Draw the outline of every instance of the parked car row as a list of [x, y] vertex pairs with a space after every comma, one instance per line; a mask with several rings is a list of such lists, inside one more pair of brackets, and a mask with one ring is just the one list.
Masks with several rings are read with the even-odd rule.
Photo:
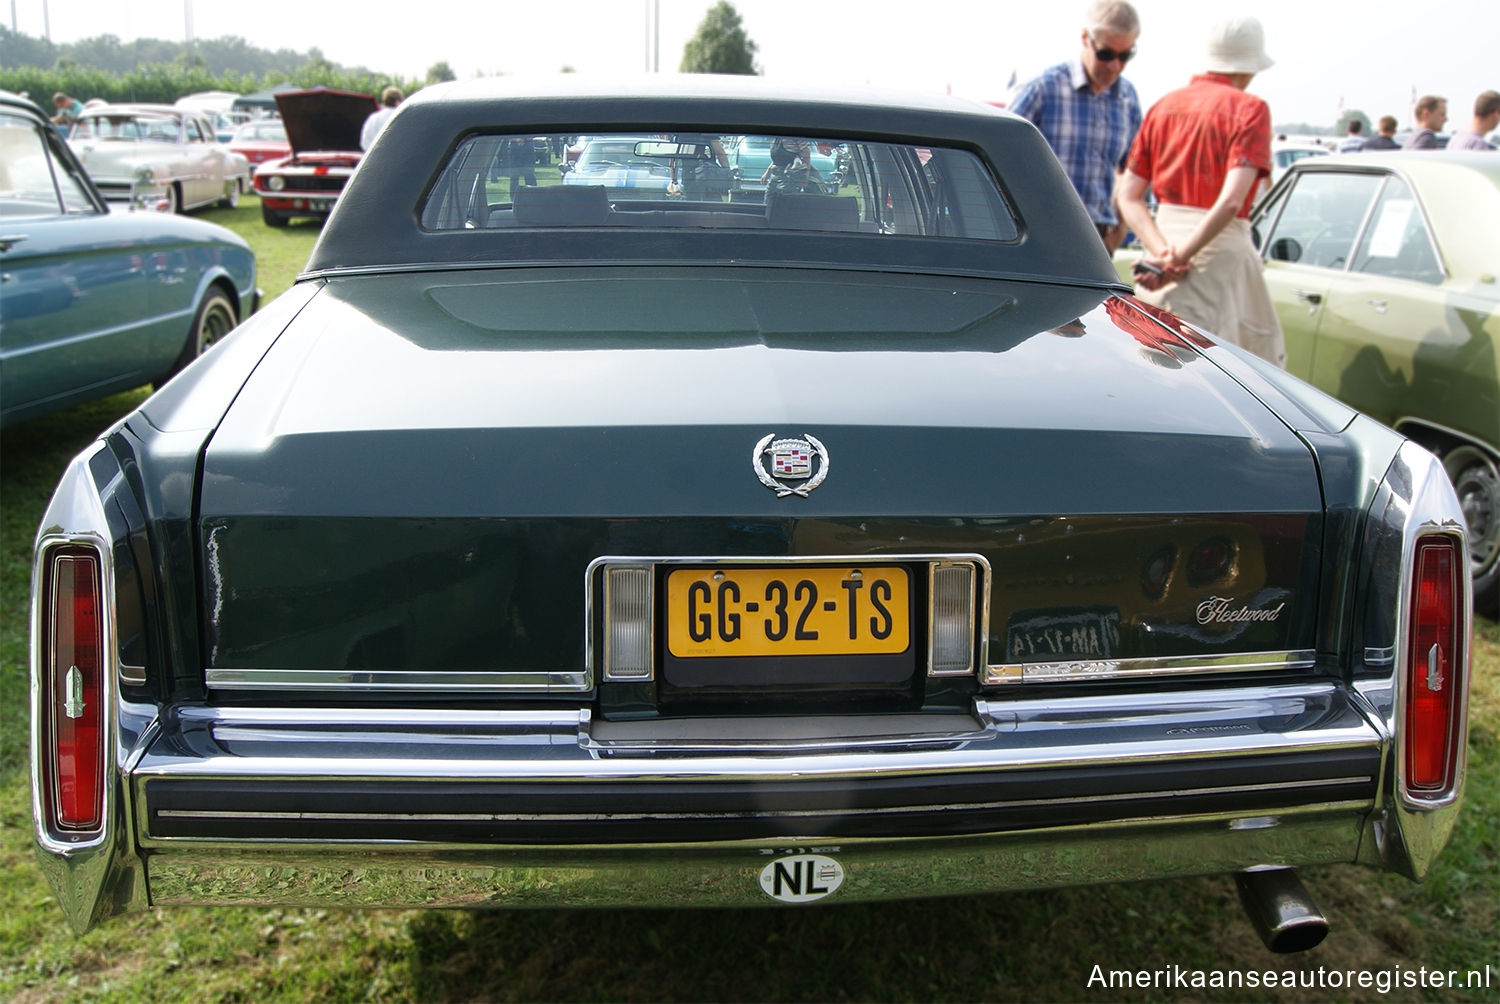
[[1289, 371], [1437, 453], [1457, 489], [1467, 522], [1476, 608], [1495, 618], [1500, 612], [1500, 327], [1500, 158], [1480, 153], [1422, 154], [1404, 151], [1390, 154], [1365, 153], [1300, 161], [1258, 207], [1254, 220], [1266, 265], [1265, 275], [1285, 333]]
[[[1401, 151], [1306, 157], [1296, 160], [1258, 206], [1252, 220], [1265, 263], [1265, 277], [1285, 333], [1288, 371], [1411, 438], [1439, 456], [1460, 497], [1467, 527], [1475, 609], [1500, 618], [1500, 279], [1500, 159], [1482, 153]], [[1117, 273], [1128, 282], [1137, 251], [1116, 255]]]
[[847, 172], [835, 143], [803, 141], [801, 155], [785, 148], [783, 138], [761, 135], [725, 136], [666, 134], [666, 141], [681, 148], [676, 156], [642, 154], [640, 144], [661, 144], [662, 137], [634, 136], [580, 137], [571, 145], [564, 145], [569, 155], [560, 165], [562, 184], [569, 186], [603, 185], [611, 198], [652, 198], [669, 191], [690, 198], [703, 196], [764, 204], [769, 190], [836, 195]]
[[363, 156], [360, 140], [362, 125], [376, 107], [373, 95], [325, 88], [316, 88], [304, 91], [281, 92], [275, 96], [288, 150], [283, 156], [262, 161], [254, 172], [253, 187], [260, 200], [263, 220], [269, 227], [285, 227], [292, 218], [326, 219]]
[[[31, 102], [0, 91], [0, 426], [148, 383], [160, 384], [190, 363], [257, 307], [255, 258], [246, 242], [222, 226], [167, 213], [129, 211], [127, 206], [108, 203], [73, 152]], [[103, 143], [101, 129], [166, 129], [173, 120], [154, 111], [112, 110], [89, 122], [91, 141]], [[96, 162], [122, 172], [129, 156], [114, 161], [95, 157]], [[121, 140], [122, 149], [135, 149], [136, 140]]]
[[247, 158], [220, 145], [208, 118], [200, 112], [163, 105], [102, 105], [88, 110], [73, 127], [68, 142], [106, 199], [171, 213], [217, 204], [233, 206], [249, 185], [250, 171]]
[[252, 171], [264, 163], [287, 157], [291, 152], [284, 123], [278, 118], [266, 118], [243, 124], [237, 128], [227, 144], [230, 150], [245, 157], [251, 166]]
[[[1043, 138], [1027, 121], [954, 99], [875, 93], [832, 101], [755, 77], [654, 77], [629, 90], [487, 77], [425, 88], [402, 106], [346, 185], [297, 284], [86, 449], [65, 473], [36, 541], [32, 669], [32, 806], [39, 861], [78, 930], [125, 911], [196, 904], [466, 907], [810, 904], [1232, 872], [1269, 947], [1289, 951], [1318, 943], [1326, 925], [1292, 869], [1336, 861], [1424, 876], [1453, 830], [1464, 786], [1471, 612], [1464, 511], [1440, 462], [1381, 423], [1131, 297]], [[653, 181], [718, 153], [692, 137], [825, 141], [849, 167], [837, 192], [768, 189], [763, 202], [679, 196]], [[603, 163], [592, 183], [507, 186], [489, 180], [501, 149], [586, 132], [654, 185], [622, 185]], [[1398, 259], [1407, 233], [1395, 209], [1374, 224], [1376, 252]], [[1294, 211], [1290, 186], [1269, 228]]]

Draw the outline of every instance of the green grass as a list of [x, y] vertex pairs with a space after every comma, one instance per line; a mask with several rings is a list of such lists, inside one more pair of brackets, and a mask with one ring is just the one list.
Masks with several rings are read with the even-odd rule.
[[[1476, 638], [1467, 801], [1456, 834], [1424, 884], [1350, 865], [1309, 869], [1306, 881], [1334, 925], [1329, 941], [1304, 957], [1274, 957], [1265, 952], [1243, 918], [1231, 880], [1224, 876], [1045, 892], [794, 910], [700, 911], [345, 912], [284, 909], [161, 910], [117, 918], [80, 939], [72, 935], [32, 859], [26, 756], [26, 618], [31, 542], [48, 497], [67, 460], [146, 394], [137, 390], [0, 433], [0, 1001], [595, 1000], [1242, 1000], [1500, 1000], [1500, 986], [1486, 992], [1402, 991], [1383, 998], [1373, 991], [1103, 991], [1087, 987], [1091, 969], [1224, 968], [1294, 970], [1498, 966], [1500, 958], [1500, 627], [1484, 621]], [[316, 224], [267, 229], [253, 197], [241, 209], [204, 214], [243, 233], [257, 248], [263, 289], [272, 297], [290, 285], [318, 232]]]

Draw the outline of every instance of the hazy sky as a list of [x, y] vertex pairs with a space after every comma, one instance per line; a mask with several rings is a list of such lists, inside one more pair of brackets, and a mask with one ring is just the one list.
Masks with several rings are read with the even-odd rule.
[[[331, 61], [420, 79], [435, 62], [446, 60], [461, 79], [478, 74], [546, 74], [566, 65], [584, 73], [633, 74], [647, 69], [648, 10], [659, 8], [660, 68], [671, 72], [712, 0], [429, 0], [388, 4], [340, 0], [11, 0], [12, 28], [31, 35], [44, 36], [44, 10], [54, 43], [94, 36], [185, 38], [190, 8], [193, 32], [198, 39], [234, 35], [265, 48], [320, 49]], [[1199, 0], [1136, 0], [1143, 24], [1137, 60], [1126, 70], [1147, 105], [1199, 69], [1205, 31], [1215, 19], [1253, 12], [1266, 27], [1267, 49], [1278, 64], [1257, 77], [1250, 89], [1269, 101], [1275, 122], [1334, 122], [1342, 103], [1373, 118], [1392, 113], [1407, 126], [1413, 90], [1449, 98], [1451, 126], [1467, 123], [1478, 92], [1500, 88], [1500, 62], [1493, 53], [1500, 36], [1500, 5], [1493, 0], [1366, 0], [1358, 5], [1318, 0], [1264, 0], [1241, 4]], [[862, 3], [732, 0], [758, 50], [758, 62], [766, 76], [799, 83], [874, 84], [990, 100], [1003, 98], [1013, 71], [1023, 78], [1074, 53], [1087, 0], [868, 0]]]

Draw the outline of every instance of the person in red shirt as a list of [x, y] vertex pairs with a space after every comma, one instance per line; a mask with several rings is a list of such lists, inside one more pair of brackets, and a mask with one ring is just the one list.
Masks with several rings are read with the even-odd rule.
[[[1280, 366], [1286, 365], [1282, 331], [1262, 275], [1262, 263], [1252, 241], [1248, 216], [1258, 191], [1271, 170], [1271, 118], [1265, 101], [1244, 91], [1255, 74], [1274, 64], [1264, 51], [1263, 26], [1253, 17], [1239, 17], [1216, 23], [1210, 34], [1205, 71], [1186, 86], [1168, 94], [1149, 109], [1129, 154], [1119, 193], [1120, 210], [1147, 250], [1137, 273], [1136, 295]], [[1154, 219], [1144, 197], [1149, 186], [1159, 203]]]

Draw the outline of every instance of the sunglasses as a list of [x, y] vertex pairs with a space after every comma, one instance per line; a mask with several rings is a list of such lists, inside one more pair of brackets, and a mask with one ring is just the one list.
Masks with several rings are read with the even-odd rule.
[[1123, 65], [1129, 62], [1136, 54], [1135, 48], [1119, 51], [1109, 48], [1102, 48], [1094, 47], [1093, 51], [1098, 61], [1107, 63], [1118, 60]]

